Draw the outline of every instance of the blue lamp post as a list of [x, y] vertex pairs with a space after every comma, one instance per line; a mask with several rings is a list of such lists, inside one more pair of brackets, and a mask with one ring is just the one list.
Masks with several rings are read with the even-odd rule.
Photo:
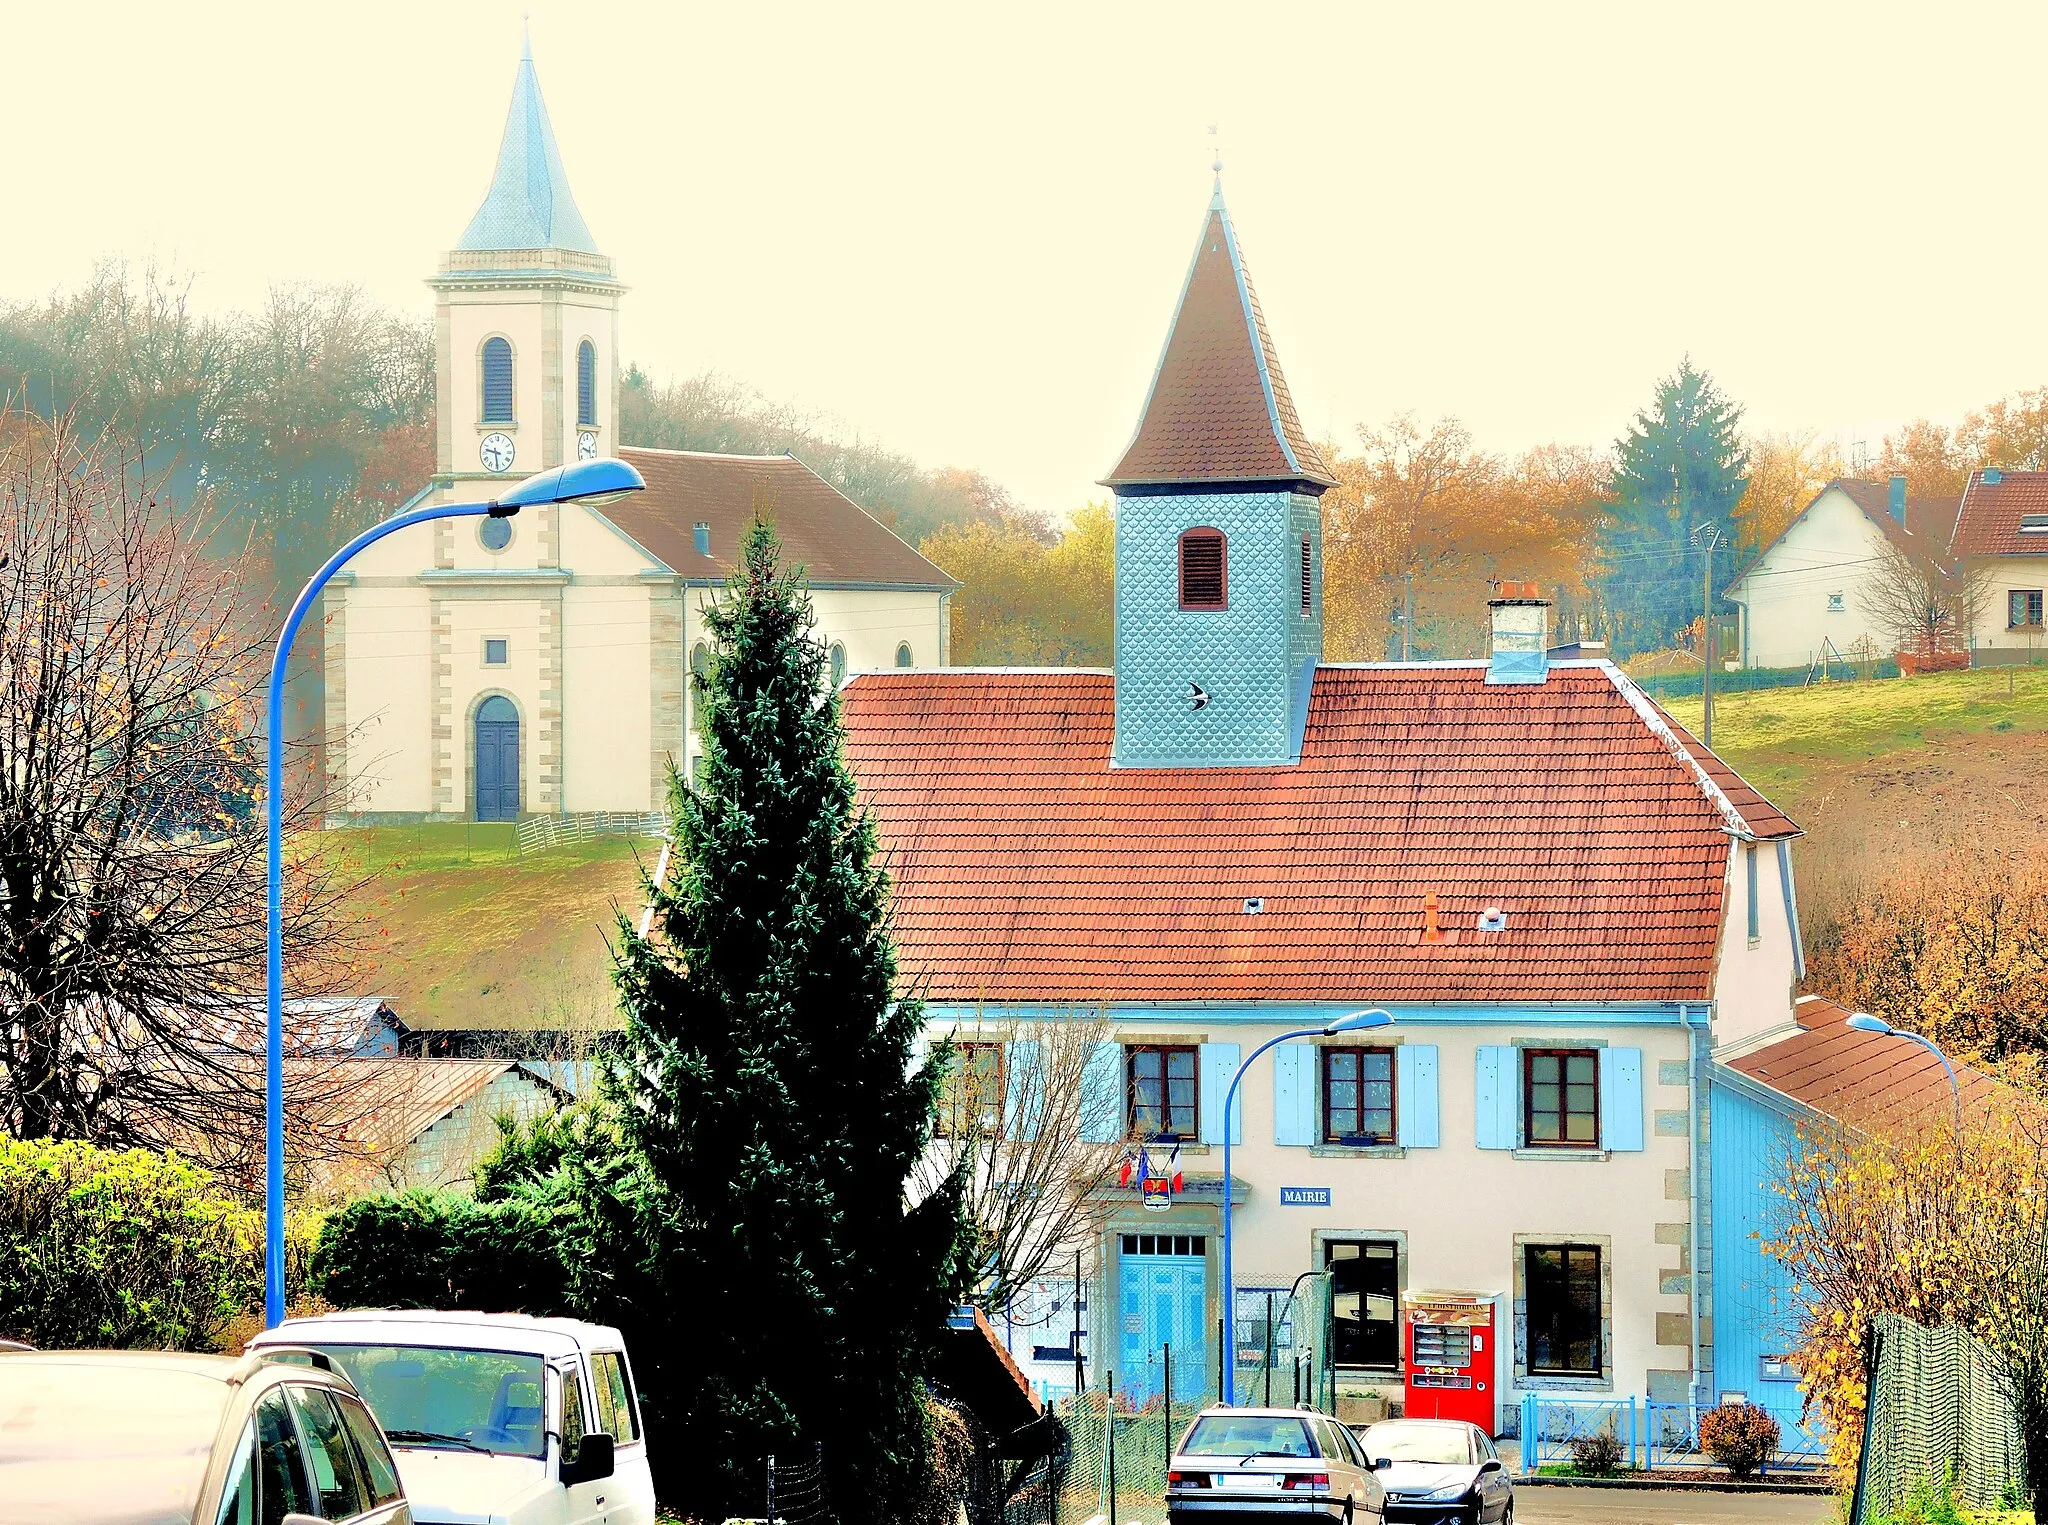
[[1905, 1038], [1918, 1043], [1930, 1051], [1941, 1063], [1951, 1084], [1955, 1113], [1955, 1129], [1958, 1152], [1962, 1150], [1963, 1132], [1963, 1112], [1958, 1075], [1952, 1063], [1940, 1047], [1922, 1035], [1895, 1027], [1868, 1013], [1858, 1012], [1847, 1016], [1845, 1026], [1860, 1031]]
[[266, 1326], [275, 1328], [285, 1315], [282, 1026], [281, 813], [283, 699], [286, 665], [296, 635], [307, 612], [331, 577], [360, 551], [397, 531], [434, 520], [462, 517], [510, 518], [525, 507], [575, 501], [604, 501], [646, 486], [636, 468], [615, 458], [598, 458], [553, 468], [526, 478], [492, 502], [439, 504], [401, 514], [366, 531], [335, 553], [307, 584], [284, 621], [268, 687], [266, 795], [267, 833], [267, 1024], [265, 1153], [266, 1171]]
[[1258, 1046], [1238, 1068], [1225, 1097], [1223, 1120], [1223, 1206], [1222, 1273], [1224, 1309], [1224, 1348], [1222, 1352], [1221, 1395], [1224, 1406], [1234, 1405], [1236, 1356], [1231, 1184], [1231, 1124], [1237, 1087], [1255, 1059], [1282, 1042], [1297, 1039], [1329, 1036], [1384, 1027], [1394, 1022], [1394, 1016], [1382, 1009], [1365, 1009], [1341, 1016], [1322, 1028], [1297, 1030], [1283, 1033]]

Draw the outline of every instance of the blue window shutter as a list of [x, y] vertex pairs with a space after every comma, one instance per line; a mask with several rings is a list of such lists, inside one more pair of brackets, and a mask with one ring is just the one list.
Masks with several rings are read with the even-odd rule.
[[1520, 1106], [1520, 1081], [1519, 1052], [1513, 1046], [1479, 1046], [1475, 1059], [1475, 1142], [1478, 1147], [1488, 1149], [1512, 1149], [1516, 1147]]
[[1080, 1124], [1081, 1140], [1090, 1143], [1113, 1143], [1125, 1137], [1127, 1130], [1123, 1089], [1123, 1046], [1115, 1041], [1098, 1041], [1093, 1045], [1084, 1069], [1082, 1084], [1083, 1093]]
[[[1206, 1144], [1224, 1143], [1221, 1115], [1226, 1095], [1239, 1063], [1241, 1050], [1237, 1043], [1209, 1043], [1200, 1045], [1198, 1070], [1199, 1141]], [[1229, 1142], [1234, 1145], [1241, 1143], [1242, 1099], [1241, 1094], [1230, 1118]]]
[[1042, 1044], [1036, 1040], [1014, 1040], [1007, 1044], [1005, 1054], [1006, 1084], [1004, 1125], [1006, 1136], [1019, 1141], [1029, 1142], [1036, 1139], [1043, 1106]]
[[1275, 1048], [1274, 1093], [1275, 1143], [1279, 1145], [1306, 1147], [1318, 1142], [1317, 1117], [1317, 1061], [1319, 1052], [1312, 1044], [1288, 1043]]
[[1611, 1151], [1641, 1151], [1644, 1147], [1644, 1111], [1641, 1048], [1608, 1047], [1600, 1051], [1602, 1147]]
[[1438, 1050], [1436, 1045], [1403, 1043], [1396, 1048], [1397, 1120], [1397, 1142], [1404, 1147], [1436, 1148], [1440, 1145], [1438, 1078]]

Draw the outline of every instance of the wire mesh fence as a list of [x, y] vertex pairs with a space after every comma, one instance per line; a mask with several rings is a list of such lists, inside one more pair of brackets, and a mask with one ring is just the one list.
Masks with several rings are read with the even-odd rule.
[[833, 1518], [824, 1471], [821, 1446], [815, 1446], [808, 1457], [801, 1460], [773, 1455], [767, 1456], [765, 1466], [765, 1520], [771, 1525], [829, 1525]]
[[1897, 1510], [1920, 1483], [1937, 1490], [1950, 1485], [1960, 1500], [1979, 1510], [1996, 1507], [2025, 1474], [2020, 1432], [1987, 1348], [1960, 1326], [1925, 1327], [1888, 1312], [1874, 1318], [1865, 1362], [1869, 1380], [1864, 1441], [1852, 1504], [1851, 1525], [1865, 1525]]

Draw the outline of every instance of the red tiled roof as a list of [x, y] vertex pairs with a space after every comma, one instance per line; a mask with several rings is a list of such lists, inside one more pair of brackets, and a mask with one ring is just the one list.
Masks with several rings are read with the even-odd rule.
[[[1727, 1062], [1727, 1066], [1831, 1118], [1857, 1123], [1926, 1110], [1940, 1116], [1953, 1108], [1953, 1094], [1940, 1061], [1924, 1046], [1907, 1038], [1858, 1031], [1846, 1026], [1847, 1009], [1821, 996], [1804, 996], [1795, 1007], [1796, 1034]], [[2009, 1088], [1980, 1071], [1958, 1063], [1957, 1072], [1966, 1106], [2009, 1108], [2013, 1095]]]
[[[689, 577], [723, 579], [730, 571], [743, 533], [758, 513], [773, 519], [787, 562], [803, 564], [813, 585], [880, 584], [951, 590], [959, 584], [795, 457], [730, 455], [625, 447], [617, 453], [641, 472], [647, 488], [605, 505], [598, 512], [672, 570]], [[694, 524], [709, 524], [711, 555], [699, 555], [694, 544]]]
[[2048, 531], [2023, 532], [2020, 527], [2022, 515], [2048, 514], [2048, 471], [2002, 471], [1998, 482], [1986, 481], [1982, 471], [1972, 472], [1962, 498], [1960, 514], [1956, 522], [1951, 551], [1958, 556], [2030, 555], [2048, 557]]
[[1105, 486], [1233, 481], [1302, 481], [1334, 486], [1329, 468], [1302, 428], [1221, 198], [1211, 208], [1137, 431]]
[[[1105, 672], [948, 669], [861, 674], [844, 691], [848, 759], [875, 814], [894, 884], [895, 923], [903, 965], [930, 997], [944, 1001], [1706, 999], [1712, 990], [1731, 822], [1684, 757], [1648, 723], [1655, 710], [1603, 664], [1554, 668], [1543, 685], [1485, 685], [1482, 665], [1323, 667], [1316, 672], [1302, 757], [1292, 768], [1112, 769], [1113, 677]], [[1422, 945], [1423, 898], [1437, 891], [1449, 943]], [[1503, 932], [1477, 931], [1480, 911], [1496, 904], [1508, 913]]]
[[1700, 765], [1709, 778], [1727, 797], [1755, 838], [1762, 840], [1800, 836], [1802, 830], [1751, 786], [1726, 763], [1659, 707], [1657, 712], [1681, 740], [1686, 750]]

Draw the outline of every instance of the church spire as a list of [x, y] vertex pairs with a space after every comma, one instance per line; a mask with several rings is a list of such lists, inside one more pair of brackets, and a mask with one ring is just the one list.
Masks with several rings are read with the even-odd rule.
[[457, 250], [560, 249], [595, 255], [599, 252], [573, 198], [536, 77], [529, 38], [523, 48], [493, 179], [487, 195], [457, 244]]
[[1299, 482], [1320, 488], [1335, 485], [1329, 468], [1301, 426], [1222, 198], [1220, 154], [1215, 165], [1216, 183], [1199, 244], [1135, 435], [1104, 486], [1123, 487], [1221, 482]]

